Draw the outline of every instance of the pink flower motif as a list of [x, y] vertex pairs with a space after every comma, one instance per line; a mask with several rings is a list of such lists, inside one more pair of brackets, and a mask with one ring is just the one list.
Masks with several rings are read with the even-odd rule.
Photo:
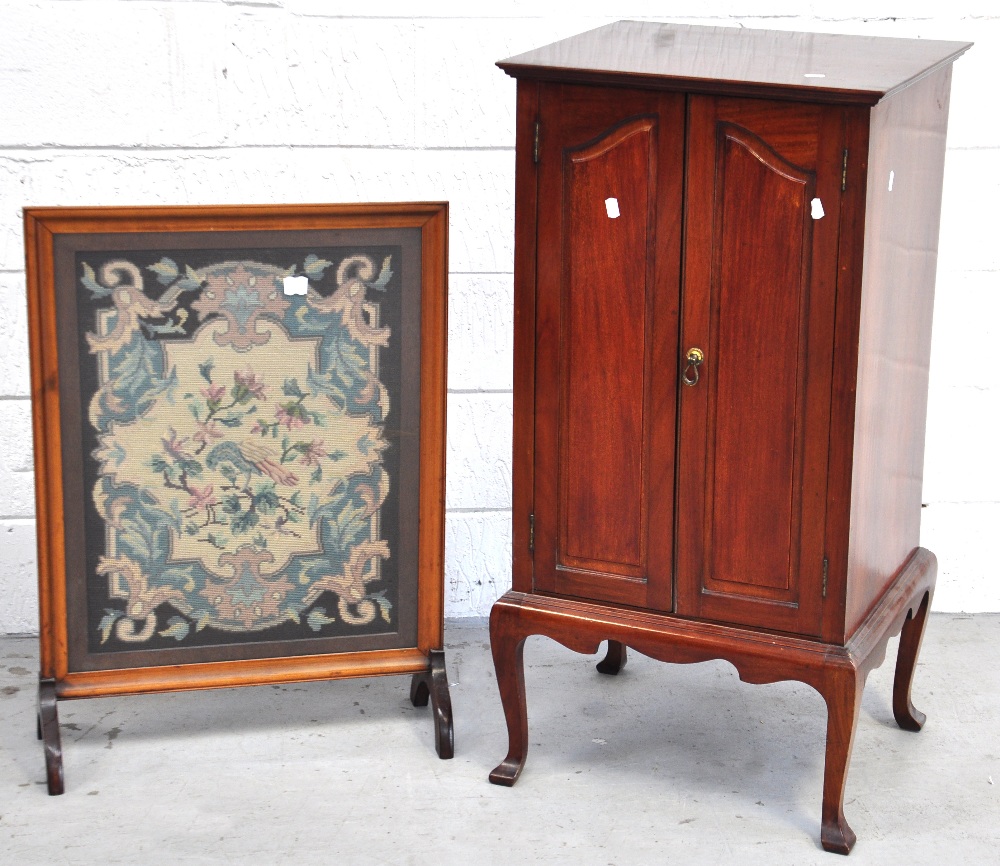
[[219, 427], [218, 422], [213, 419], [207, 422], [200, 422], [196, 423], [196, 428], [192, 438], [202, 446], [210, 444], [212, 440], [224, 438], [224, 433]]
[[276, 410], [276, 419], [279, 424], [284, 424], [289, 431], [304, 426], [304, 421], [297, 413], [283, 406], [279, 406]]
[[324, 448], [324, 444], [322, 440], [313, 440], [302, 452], [301, 461], [307, 466], [312, 466], [317, 465], [321, 459], [328, 455]]
[[190, 454], [185, 450], [185, 446], [188, 441], [188, 437], [178, 438], [174, 427], [168, 428], [169, 438], [161, 437], [164, 449], [167, 453], [176, 459], [190, 459]]
[[254, 398], [261, 399], [266, 399], [264, 391], [265, 385], [263, 379], [258, 377], [250, 368], [244, 371], [234, 371], [234, 381], [236, 385], [244, 387]]
[[254, 424], [250, 431], [252, 435], [261, 434], [265, 432], [265, 427], [258, 418]]
[[225, 386], [220, 384], [214, 384], [207, 388], [201, 389], [201, 393], [207, 402], [218, 404], [221, 400], [226, 391]]
[[193, 485], [189, 485], [188, 489], [190, 493], [190, 500], [188, 504], [188, 508], [199, 509], [208, 507], [217, 504], [218, 501], [214, 495], [214, 488], [212, 484], [200, 490]]

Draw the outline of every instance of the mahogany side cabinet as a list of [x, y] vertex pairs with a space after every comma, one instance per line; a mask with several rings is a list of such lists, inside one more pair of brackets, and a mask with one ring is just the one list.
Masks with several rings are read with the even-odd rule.
[[823, 848], [846, 855], [856, 839], [843, 814], [845, 782], [866, 676], [884, 660], [888, 639], [901, 632], [892, 701], [899, 726], [917, 732], [925, 720], [910, 701], [911, 684], [937, 571], [934, 554], [918, 545], [931, 320], [952, 64], [970, 44], [620, 22], [499, 62], [517, 80], [513, 521], [513, 588], [493, 606], [489, 631], [509, 736], [509, 754], [489, 777], [495, 784], [514, 785], [524, 765], [528, 742], [522, 647], [528, 635], [543, 634], [580, 653], [610, 647], [598, 670], [613, 675], [626, 661], [626, 646], [667, 663], [727, 659], [747, 683], [801, 680], [822, 694], [828, 709], [821, 832]]

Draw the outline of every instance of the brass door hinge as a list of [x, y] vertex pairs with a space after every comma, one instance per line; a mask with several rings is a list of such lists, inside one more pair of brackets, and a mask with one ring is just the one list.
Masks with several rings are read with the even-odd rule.
[[535, 517], [532, 512], [529, 516], [529, 539], [528, 548], [530, 552], [534, 552], [535, 540]]
[[842, 181], [841, 190], [846, 192], [847, 176], [848, 154], [848, 149], [845, 148], [843, 152], [842, 173]]
[[828, 558], [824, 557], [822, 568], [822, 598], [826, 598], [827, 594], [828, 574]]
[[533, 152], [533, 161], [536, 165], [539, 163], [540, 141], [540, 121], [536, 121], [534, 127]]

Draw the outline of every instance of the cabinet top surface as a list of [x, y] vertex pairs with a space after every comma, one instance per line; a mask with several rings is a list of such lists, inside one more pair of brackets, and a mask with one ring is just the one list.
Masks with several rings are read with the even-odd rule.
[[700, 92], [725, 92], [831, 102], [874, 104], [886, 95], [952, 61], [970, 48], [972, 43], [747, 29], [621, 21], [500, 61], [497, 65], [516, 78], [612, 83]]

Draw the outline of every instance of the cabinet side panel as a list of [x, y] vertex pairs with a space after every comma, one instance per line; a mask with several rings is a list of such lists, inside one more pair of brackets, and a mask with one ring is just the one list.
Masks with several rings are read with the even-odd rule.
[[560, 548], [563, 564], [580, 567], [603, 561], [617, 571], [643, 576], [645, 570], [644, 527], [644, 390], [647, 275], [647, 243], [652, 234], [652, 194], [655, 190], [655, 126], [652, 118], [636, 119], [590, 146], [566, 154], [564, 162], [564, 278], [560, 297], [564, 330], [559, 378], [562, 397], [560, 451]]
[[872, 109], [858, 356], [847, 590], [847, 634], [851, 635], [918, 544], [932, 312], [951, 73], [951, 66], [930, 75]]

